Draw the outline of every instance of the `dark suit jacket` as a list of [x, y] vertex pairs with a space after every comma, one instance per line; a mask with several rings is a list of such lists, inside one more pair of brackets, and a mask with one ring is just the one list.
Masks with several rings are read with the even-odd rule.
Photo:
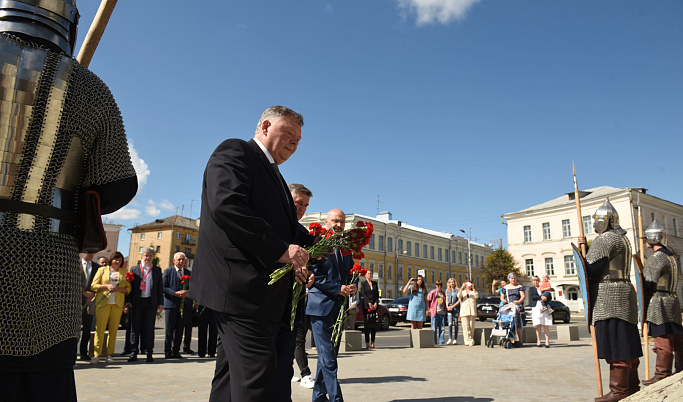
[[[161, 268], [157, 266], [153, 266], [151, 274], [152, 276], [152, 284], [151, 297], [152, 305], [155, 306], [163, 305], [163, 296], [162, 287], [163, 285]], [[131, 285], [132, 288], [130, 293], [126, 296], [126, 302], [132, 303], [133, 307], [140, 302], [141, 295], [140, 284], [142, 280], [142, 273], [139, 265], [135, 265], [128, 271], [133, 273], [135, 278]]]
[[328, 315], [337, 304], [338, 300], [338, 293], [343, 285], [349, 285], [350, 271], [353, 265], [353, 259], [351, 255], [343, 256], [341, 266], [339, 265], [336, 255], [333, 253], [328, 255], [328, 259], [323, 259], [316, 263], [313, 268], [313, 272], [315, 276], [315, 281], [313, 287], [309, 289], [306, 313], [308, 315], [324, 317]]
[[360, 282], [359, 291], [360, 296], [363, 302], [363, 308], [366, 312], [370, 303], [375, 304], [379, 299], [379, 292], [378, 285], [376, 281], [372, 281], [372, 289], [365, 278], [359, 278]]
[[[177, 273], [174, 265], [164, 270], [163, 275], [164, 308], [178, 308], [181, 299], [173, 295], [175, 292], [183, 289], [183, 286]], [[183, 307], [191, 306], [192, 300], [187, 297]], [[183, 275], [191, 275], [191, 272], [187, 269], [183, 269]], [[187, 283], [185, 289], [189, 289], [189, 283]]]
[[[92, 281], [96, 273], [100, 267], [100, 265], [94, 262], [91, 262], [91, 271], [89, 275], [86, 279], [86, 288], [83, 290], [92, 291], [93, 291], [91, 287]], [[82, 296], [82, 304], [84, 305], [86, 300], [85, 296]], [[82, 259], [81, 261], [81, 268], [82, 266]]]
[[284, 253], [290, 244], [311, 245], [313, 237], [303, 234], [296, 219], [296, 213], [291, 195], [283, 187], [280, 177], [270, 164], [265, 154], [253, 140], [248, 142], [238, 139], [229, 139], [220, 144], [210, 158], [204, 174], [201, 203], [201, 225], [189, 296], [200, 304], [218, 312], [264, 319], [272, 322], [289, 321], [293, 272], [288, 274], [275, 284], [268, 286], [269, 274], [282, 265], [276, 262]]

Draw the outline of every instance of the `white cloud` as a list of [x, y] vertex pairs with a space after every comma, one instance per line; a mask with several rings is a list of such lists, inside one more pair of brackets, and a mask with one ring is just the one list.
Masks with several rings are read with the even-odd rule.
[[460, 20], [464, 18], [469, 8], [480, 0], [396, 0], [400, 8], [410, 13], [415, 13], [417, 16], [417, 25], [425, 25], [435, 23], [439, 23], [445, 25], [454, 20]]
[[164, 200], [158, 203], [158, 207], [162, 209], [169, 210], [175, 210], [175, 206], [169, 201], [166, 199], [164, 199]]
[[117, 221], [124, 220], [132, 220], [137, 218], [141, 215], [141, 211], [137, 209], [124, 207], [117, 211], [110, 214], [104, 215], [103, 214], [103, 218], [107, 220]]
[[139, 157], [138, 153], [133, 146], [133, 142], [129, 142], [128, 145], [132, 163], [136, 172], [138, 180], [138, 194], [146, 182], [148, 177], [150, 173], [149, 167], [145, 161]]
[[162, 213], [160, 209], [156, 207], [156, 203], [152, 200], [148, 200], [148, 204], [145, 208], [145, 211], [147, 215], [154, 217], [158, 216]]
[[335, 10], [333, 10], [333, 6], [330, 4], [326, 4], [324, 8], [324, 11], [327, 13], [331, 13]]

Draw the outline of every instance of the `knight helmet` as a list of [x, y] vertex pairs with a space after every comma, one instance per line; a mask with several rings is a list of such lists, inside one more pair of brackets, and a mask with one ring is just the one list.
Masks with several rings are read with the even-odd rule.
[[26, 35], [53, 43], [68, 55], [72, 55], [76, 39], [76, 34], [79, 15], [76, 4], [76, 0], [0, 0], [0, 32], [18, 33]]
[[654, 220], [650, 226], [645, 230], [645, 235], [647, 243], [652, 246], [656, 245], [660, 245], [665, 246], [667, 235], [665, 228], [655, 220]]
[[596, 211], [593, 215], [594, 222], [593, 227], [598, 234], [601, 234], [610, 228], [614, 229], [623, 234], [627, 233], [619, 225], [619, 217], [617, 211], [609, 201], [608, 198]]

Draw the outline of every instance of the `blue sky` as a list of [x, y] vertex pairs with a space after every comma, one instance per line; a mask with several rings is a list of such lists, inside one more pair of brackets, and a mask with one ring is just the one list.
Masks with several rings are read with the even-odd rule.
[[[261, 111], [279, 103], [304, 114], [303, 139], [296, 154], [280, 168], [287, 181], [306, 184], [313, 192], [309, 213], [339, 208], [349, 213], [372, 215], [387, 209], [398, 219], [417, 226], [454, 233], [472, 228], [472, 236], [485, 243], [507, 238], [500, 216], [552, 199], [573, 190], [571, 163], [575, 160], [581, 189], [603, 186], [647, 188], [651, 194], [683, 205], [680, 161], [683, 147], [683, 1], [522, 1], [397, 0], [275, 1], [252, 0], [235, 2], [119, 2], [90, 66], [110, 87], [121, 109], [143, 186], [131, 204], [109, 218], [127, 228], [178, 212], [198, 218], [203, 169], [212, 150], [226, 138], [251, 138]], [[81, 1], [80, 43], [95, 14], [98, 2]], [[124, 232], [118, 248], [128, 255], [128, 234]]]

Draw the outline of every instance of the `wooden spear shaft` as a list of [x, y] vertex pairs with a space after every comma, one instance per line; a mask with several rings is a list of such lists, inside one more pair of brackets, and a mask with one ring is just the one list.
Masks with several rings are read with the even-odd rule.
[[117, 0], [102, 0], [96, 15], [90, 27], [78, 54], [77, 61], [83, 66], [87, 68], [89, 65], [106, 27], [110, 17], [117, 2]]
[[[599, 397], [603, 397], [603, 391], [600, 364], [597, 352], [597, 343], [594, 325], [590, 324], [590, 329], [596, 377], [597, 387]], [[585, 233], [583, 227], [583, 220], [581, 212], [580, 197], [576, 175], [575, 165], [573, 161], [573, 170], [575, 193], [575, 200], [578, 220], [579, 232], [581, 237], [585, 237]], [[580, 244], [582, 256], [585, 258], [587, 251], [586, 244], [582, 243]], [[589, 315], [589, 310], [584, 313]], [[588, 282], [586, 280], [586, 286], [588, 286]]]
[[[646, 379], [650, 378], [649, 346], [648, 325], [645, 316], [643, 317], [642, 328], [643, 333], [642, 334], [644, 343], [645, 373]], [[638, 194], [638, 224], [639, 249], [641, 261], [644, 263], [645, 262], [643, 226], [642, 209], [640, 202], [640, 194]], [[642, 309], [646, 308], [643, 304]]]

